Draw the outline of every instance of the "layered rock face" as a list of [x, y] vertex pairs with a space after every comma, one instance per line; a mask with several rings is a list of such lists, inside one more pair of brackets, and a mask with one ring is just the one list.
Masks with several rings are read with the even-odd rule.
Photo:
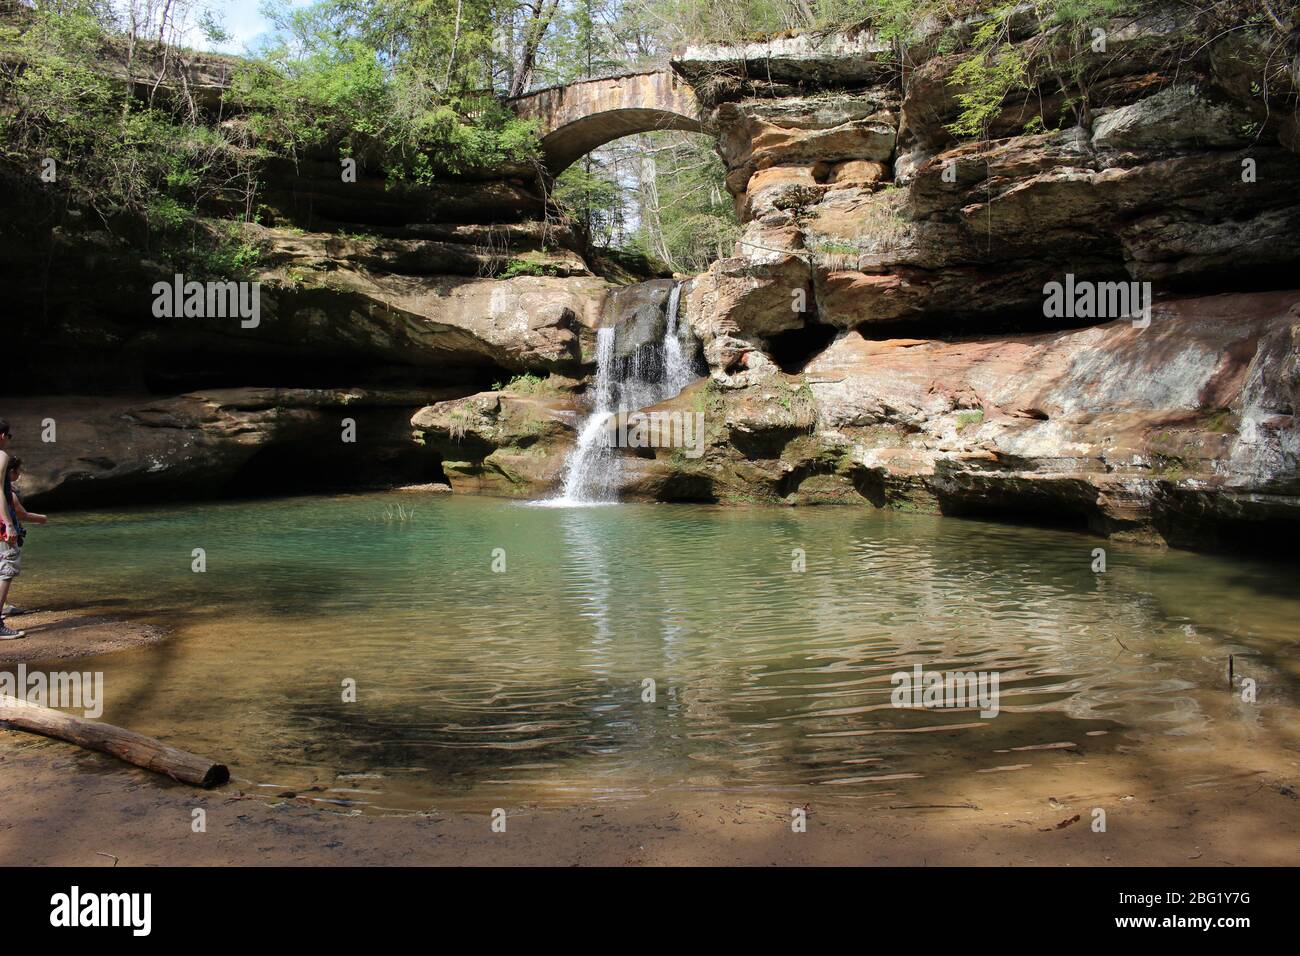
[[[417, 204], [406, 190], [405, 223], [393, 224], [400, 201], [371, 202], [372, 195], [385, 196], [382, 184], [363, 176], [354, 184], [305, 163], [301, 179], [267, 191], [285, 198], [272, 226], [224, 223], [220, 239], [242, 250], [253, 262], [243, 278], [260, 284], [257, 324], [230, 317], [157, 315], [156, 283], [173, 283], [177, 268], [92, 225], [78, 210], [62, 210], [67, 224], [33, 237], [23, 225], [42, 222], [43, 197], [13, 195], [13, 218], [0, 237], [0, 246], [12, 270], [6, 285], [13, 317], [6, 331], [28, 357], [8, 384], [19, 392], [178, 391], [198, 386], [306, 386], [489, 383], [502, 374], [530, 369], [579, 370], [582, 332], [593, 323], [608, 283], [592, 275], [568, 233], [537, 220], [493, 221], [503, 211], [486, 199], [500, 183], [462, 185], [464, 212], [479, 202], [478, 222], [438, 208], [436, 197]], [[348, 220], [321, 219], [319, 206], [303, 198], [324, 190], [357, 190], [354, 209], [331, 208]], [[210, 275], [186, 269], [183, 280], [204, 282]]]
[[[936, 55], [911, 64], [900, 83], [869, 58], [852, 58], [835, 69], [837, 44], [829, 43], [817, 63], [847, 89], [811, 96], [791, 90], [794, 71], [779, 39], [769, 44], [776, 68], [771, 83], [759, 82], [758, 49], [729, 64], [718, 51], [710, 60], [712, 85], [741, 98], [717, 103], [711, 117], [746, 230], [735, 257], [720, 262], [693, 284], [688, 300], [693, 320], [714, 344], [712, 355], [735, 370], [782, 352], [778, 335], [821, 325], [837, 331], [870, 324], [917, 333], [979, 331], [993, 323], [1045, 326], [1043, 286], [1071, 274], [1089, 281], [1150, 280], [1155, 295], [1282, 287], [1300, 262], [1299, 155], [1285, 147], [1287, 114], [1271, 114], [1264, 98], [1239, 87], [1255, 50], [1243, 41], [1224, 39], [1191, 58], [1184, 56], [1187, 32], [1172, 19], [1107, 23], [1110, 44], [1084, 101], [1049, 75], [988, 122], [987, 138], [958, 143], [949, 129], [961, 112], [953, 73], [964, 54]], [[1024, 29], [1023, 56], [1031, 65], [1050, 56], [1052, 37]], [[1294, 104], [1294, 89], [1279, 92], [1277, 105]]]
[[3, 407], [16, 439], [10, 450], [25, 460], [21, 489], [25, 502], [58, 508], [84, 507], [87, 503], [145, 505], [161, 501], [216, 496], [252, 496], [346, 489], [373, 484], [442, 480], [437, 454], [409, 440], [410, 408], [439, 394], [425, 390], [291, 389], [210, 389], [173, 397], [116, 396], [8, 398]]
[[709, 451], [697, 464], [666, 456], [642, 459], [629, 472], [628, 495], [652, 500], [687, 496], [794, 503], [848, 503], [1074, 522], [1101, 532], [1203, 545], [1250, 534], [1249, 523], [1295, 518], [1300, 499], [1295, 463], [1300, 441], [1293, 417], [1300, 384], [1300, 291], [1175, 299], [1158, 305], [1146, 330], [1122, 320], [1078, 330], [945, 341], [929, 339], [872, 339], [852, 330], [811, 361], [800, 379], [779, 375], [735, 389], [704, 382], [671, 405], [705, 412]]
[[[899, 77], [879, 56], [890, 51], [868, 32], [687, 49], [676, 64], [704, 100], [745, 231], [736, 252], [687, 284], [683, 307], [704, 348], [712, 376], [656, 411], [703, 412], [709, 444], [702, 459], [653, 448], [626, 453], [622, 496], [650, 500], [850, 504], [1020, 516], [1084, 523], [1096, 531], [1192, 545], [1223, 544], [1297, 515], [1296, 338], [1300, 329], [1300, 246], [1300, 158], [1294, 151], [1295, 86], [1282, 86], [1267, 103], [1251, 77], [1266, 74], [1265, 43], [1240, 31], [1189, 47], [1184, 23], [1156, 15], [1105, 24], [1109, 44], [1083, 99], [1042, 68], [1036, 88], [1005, 103], [979, 139], [961, 142], [952, 134], [964, 88], [952, 76], [964, 54], [940, 54], [940, 43], [921, 44]], [[1032, 72], [1063, 43], [1026, 20], [1011, 28]], [[1097, 299], [1054, 309], [1047, 304], [1050, 284], [1096, 291]], [[1153, 308], [1132, 319], [1150, 292]]]
[[[625, 450], [619, 494], [628, 499], [893, 507], [1072, 521], [1097, 531], [1196, 546], [1232, 543], [1300, 513], [1295, 413], [1300, 302], [1300, 201], [1295, 79], [1252, 30], [1200, 32], [1166, 14], [1104, 24], [1105, 54], [1078, 74], [1057, 68], [1073, 42], [1023, 9], [1009, 18], [1008, 35], [1033, 82], [1006, 96], [974, 139], [953, 135], [969, 90], [955, 80], [976, 23], [941, 26], [903, 55], [868, 31], [686, 49], [673, 65], [702, 105], [701, 126], [715, 137], [744, 232], [733, 254], [680, 287], [684, 342], [701, 350], [709, 375], [655, 410], [704, 415], [706, 441], [701, 458], [670, 448]], [[163, 330], [116, 307], [87, 326], [68, 301], [54, 341], [81, 339], [69, 377], [92, 376], [107, 365], [151, 370], [151, 388], [180, 398], [126, 399], [94, 411], [105, 432], [175, 416], [189, 449], [217, 449], [238, 483], [245, 446], [301, 448], [335, 428], [347, 394], [364, 394], [375, 453], [406, 480], [447, 480], [456, 491], [537, 498], [555, 491], [590, 397], [579, 394], [594, 368], [596, 326], [617, 324], [613, 361], [626, 363], [664, 334], [671, 281], [614, 289], [543, 219], [541, 197], [519, 177], [396, 196], [372, 182], [350, 193], [331, 168], [311, 165], [268, 191], [276, 225], [245, 230], [260, 245], [267, 304], [261, 331], [193, 323]], [[188, 487], [190, 471], [150, 468], [151, 441], [121, 438], [141, 450], [100, 474], [71, 458], [35, 468], [49, 493], [137, 487]], [[92, 256], [108, 302], [131, 302], [130, 264], [80, 234], [66, 244], [65, 275]], [[286, 387], [231, 395], [223, 385]], [[211, 368], [242, 370], [239, 380], [211, 375]]]
[[[510, 170], [423, 186], [394, 185], [364, 166], [346, 177], [339, 162], [306, 156], [297, 163], [270, 159], [258, 171], [257, 224], [212, 218], [209, 246], [242, 256], [241, 281], [257, 285], [257, 316], [158, 314], [157, 283], [203, 282], [223, 273], [223, 263], [178, 265], [121, 229], [107, 230], [90, 211], [66, 205], [56, 188], [19, 177], [5, 184], [0, 250], [5, 262], [5, 351], [23, 357], [6, 375], [0, 415], [16, 423], [31, 503], [61, 507], [239, 493], [445, 480], [437, 455], [413, 436], [409, 418], [428, 403], [471, 394], [523, 373], [583, 376], [609, 282], [596, 276], [580, 253], [578, 240], [548, 205], [534, 170]], [[204, 104], [217, 105], [230, 77], [199, 56], [193, 78], [204, 78]], [[337, 471], [324, 470], [312, 448], [319, 441], [343, 456]], [[225, 214], [246, 198], [232, 193], [213, 196], [208, 212]], [[46, 419], [55, 421], [58, 442], [36, 440]], [[356, 420], [355, 442], [339, 442], [343, 419]]]
[[[174, 273], [103, 233], [85, 229], [56, 230], [45, 247], [14, 234], [4, 245], [17, 269], [5, 288], [15, 306], [5, 328], [8, 346], [25, 357], [8, 384], [24, 398], [0, 398], [0, 417], [26, 422], [28, 407], [57, 422], [59, 443], [34, 442], [39, 429], [23, 428], [17, 452], [29, 462], [28, 490], [34, 504], [67, 506], [238, 493], [244, 484], [271, 490], [323, 487], [315, 455], [296, 453], [319, 437], [347, 456], [354, 448], [339, 445], [340, 421], [363, 405], [355, 446], [370, 464], [336, 472], [367, 486], [444, 480], [437, 458], [415, 440], [408, 421], [427, 403], [475, 392], [524, 372], [582, 377], [609, 283], [591, 273], [566, 236], [545, 235], [543, 222], [447, 222], [313, 224], [317, 230], [296, 226], [286, 217], [279, 226], [242, 226], [239, 240], [258, 249], [258, 263], [249, 281], [259, 283], [257, 318], [156, 316], [154, 283], [173, 283]], [[297, 480], [268, 480], [269, 448], [285, 449], [276, 464]], [[511, 262], [529, 264], [512, 278], [493, 278]], [[209, 415], [209, 395], [223, 411]]]

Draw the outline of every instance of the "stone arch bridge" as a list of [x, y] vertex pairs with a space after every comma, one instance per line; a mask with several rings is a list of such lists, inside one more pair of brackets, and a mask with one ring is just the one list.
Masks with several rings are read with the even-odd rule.
[[687, 82], [671, 70], [664, 69], [603, 78], [597, 78], [543, 89], [510, 99], [508, 103], [521, 118], [537, 120], [547, 167], [551, 175], [557, 175], [589, 151], [626, 135], [664, 129], [702, 132], [701, 108]]

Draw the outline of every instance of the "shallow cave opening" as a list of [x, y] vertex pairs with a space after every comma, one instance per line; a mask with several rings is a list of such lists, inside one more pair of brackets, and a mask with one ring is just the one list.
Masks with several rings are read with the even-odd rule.
[[775, 425], [770, 427], [744, 431], [738, 429], [731, 431], [728, 440], [732, 447], [748, 461], [773, 461], [781, 458], [787, 446], [796, 439], [809, 434], [809, 427], [794, 425]]
[[1009, 308], [997, 312], [926, 314], [914, 318], [884, 322], [866, 322], [853, 327], [866, 340], [877, 341], [904, 338], [955, 341], [992, 336], [1026, 335], [1085, 328], [1108, 322], [1112, 319], [1082, 318], [1050, 318], [1044, 316], [1041, 308]]
[[281, 352], [241, 353], [200, 345], [182, 351], [164, 350], [150, 351], [78, 349], [57, 349], [43, 340], [18, 338], [14, 348], [30, 350], [33, 358], [0, 387], [0, 394], [140, 394], [170, 396], [213, 389], [257, 388], [304, 389], [366, 388], [371, 389], [457, 389], [466, 395], [491, 389], [494, 383], [508, 381], [515, 373], [499, 364], [455, 356], [435, 365], [406, 365], [354, 357]]
[[[1282, 562], [1300, 565], [1300, 555], [1295, 552], [1293, 535], [1286, 532], [1300, 527], [1294, 520], [1268, 520], [1261, 518], [1237, 518], [1175, 511], [1158, 515], [1154, 524], [1166, 542], [1172, 547], [1196, 551], [1209, 551], [1235, 555], [1239, 558], [1257, 561]], [[1241, 580], [1251, 580], [1250, 576], [1243, 574]]]
[[828, 347], [840, 331], [836, 326], [817, 323], [807, 323], [801, 327], [785, 331], [769, 337], [766, 341], [767, 353], [785, 374], [795, 374], [802, 372], [809, 362]]
[[[449, 483], [440, 456], [431, 449], [399, 436], [388, 436], [378, 441], [347, 443], [340, 441], [336, 431], [327, 436], [275, 442], [257, 451], [224, 484], [220, 491], [222, 497], [250, 498], [327, 493], [388, 488], [410, 484]], [[365, 423], [359, 422], [358, 433], [364, 431]]]
[[667, 477], [656, 490], [655, 499], [660, 502], [718, 503], [718, 498], [711, 478], [707, 475], [676, 473]]
[[142, 370], [143, 385], [148, 392], [158, 395], [173, 395], [208, 389], [246, 388], [313, 389], [353, 388], [388, 389], [426, 388], [435, 389], [456, 387], [469, 394], [490, 389], [494, 382], [508, 380], [511, 374], [499, 366], [488, 364], [441, 365], [430, 367], [383, 364], [329, 357], [316, 359], [302, 357], [216, 355], [208, 354], [199, 362], [192, 356], [172, 356], [153, 358]]
[[939, 499], [939, 509], [943, 516], [994, 521], [1003, 524], [1063, 529], [1087, 532], [1094, 529], [1090, 515], [1083, 510], [1071, 507], [1068, 502], [1050, 498], [1039, 500], [1024, 498], [988, 499], [944, 497]]

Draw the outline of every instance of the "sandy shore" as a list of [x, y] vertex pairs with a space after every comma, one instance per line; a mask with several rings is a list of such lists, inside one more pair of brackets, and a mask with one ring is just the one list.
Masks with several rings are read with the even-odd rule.
[[59, 610], [36, 610], [6, 619], [9, 626], [27, 632], [26, 638], [0, 642], [0, 667], [21, 663], [76, 659], [158, 643], [167, 636], [162, 629], [142, 623], [124, 621], [101, 615], [87, 614], [80, 611], [63, 609]]
[[[791, 832], [791, 803], [755, 795], [660, 792], [639, 801], [575, 806], [565, 810], [507, 807], [506, 833], [491, 832], [491, 809], [401, 816], [345, 815], [312, 807], [309, 796], [251, 795], [235, 783], [211, 792], [198, 791], [58, 742], [0, 730], [0, 865], [146, 866], [151, 865], [692, 865], [1245, 865], [1293, 865], [1300, 831], [1300, 803], [1292, 784], [1264, 771], [1244, 769], [1213, 784], [1170, 783], [1157, 766], [1146, 779], [1122, 780], [1109, 770], [1073, 765], [1036, 777], [1023, 791], [1004, 780], [971, 781], [961, 794], [938, 794], [934, 804], [809, 804], [806, 833]], [[1093, 832], [1094, 807], [1107, 809], [1107, 832]], [[206, 811], [206, 832], [193, 832], [194, 809]]]

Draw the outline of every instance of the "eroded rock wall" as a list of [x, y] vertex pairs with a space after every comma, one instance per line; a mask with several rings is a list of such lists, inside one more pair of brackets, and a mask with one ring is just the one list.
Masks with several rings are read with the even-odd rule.
[[[953, 73], [963, 56], [923, 42], [899, 73], [881, 65], [887, 50], [867, 32], [687, 49], [676, 64], [705, 102], [744, 231], [733, 255], [687, 283], [683, 310], [703, 344], [711, 376], [657, 410], [704, 414], [706, 454], [694, 460], [675, 448], [625, 453], [624, 498], [794, 504], [831, 503], [1004, 515], [1085, 525], [1096, 531], [1195, 546], [1247, 541], [1272, 523], [1300, 517], [1295, 412], [1300, 302], [1300, 166], [1294, 143], [1295, 88], [1284, 83], [1266, 100], [1258, 82], [1269, 46], [1246, 30], [1188, 46], [1186, 24], [1157, 13], [1109, 23], [1107, 61], [1091, 73], [1085, 101], [1041, 69], [1034, 89], [1005, 103], [980, 139], [961, 141], [950, 130], [961, 109]], [[1049, 313], [1044, 288], [1071, 276], [1085, 283], [1149, 282], [1155, 303], [1148, 317]], [[1063, 41], [1030, 20], [1025, 10], [1011, 28], [1030, 65], [1047, 63]]]
[[[246, 484], [279, 493], [296, 484], [270, 480], [271, 465], [295, 473], [300, 488], [321, 487], [313, 455], [296, 453], [316, 439], [337, 444], [346, 419], [357, 421], [355, 440], [341, 450], [373, 465], [339, 471], [360, 485], [444, 480], [438, 457], [412, 434], [409, 418], [428, 403], [468, 395], [525, 374], [577, 385], [590, 363], [594, 332], [610, 283], [594, 274], [581, 252], [582, 244], [546, 197], [535, 169], [509, 169], [422, 185], [393, 184], [363, 162], [351, 178], [337, 162], [320, 155], [263, 162], [254, 201], [233, 187], [208, 197], [209, 235], [192, 250], [153, 246], [132, 223], [100, 221], [95, 212], [69, 204], [58, 188], [7, 169], [0, 206], [0, 258], [5, 264], [4, 353], [22, 360], [8, 362], [0, 413], [16, 424], [15, 451], [26, 459], [31, 503], [68, 506], [240, 493]], [[258, 286], [258, 317], [158, 315], [156, 283], [212, 280], [230, 264], [203, 260], [219, 248], [240, 255], [238, 280]], [[239, 126], [239, 110], [217, 110], [230, 77], [224, 72], [209, 83], [213, 122]], [[58, 443], [39, 441], [46, 420], [56, 423]], [[238, 222], [251, 209], [257, 222]]]
[[[711, 116], [745, 232], [734, 254], [694, 281], [687, 299], [692, 320], [710, 345], [712, 363], [729, 372], [748, 369], [781, 352], [780, 334], [823, 325], [840, 331], [872, 324], [913, 334], [978, 332], [991, 326], [1050, 327], [1043, 314], [1043, 286], [1068, 274], [1091, 281], [1150, 280], [1156, 296], [1285, 287], [1300, 266], [1300, 156], [1285, 145], [1293, 117], [1295, 89], [1276, 90], [1272, 104], [1241, 79], [1253, 66], [1263, 75], [1265, 53], [1237, 35], [1204, 45], [1193, 57], [1186, 24], [1155, 15], [1138, 21], [1109, 22], [1106, 66], [1095, 71], [1085, 94], [1063, 88], [1049, 72], [989, 122], [986, 138], [959, 142], [949, 129], [961, 112], [953, 73], [965, 54], [934, 55], [909, 65], [900, 76], [875, 69], [832, 69], [838, 47], [828, 42], [818, 69], [852, 88], [814, 94], [793, 87], [790, 67], [765, 85], [756, 49], [730, 62], [715, 50], [707, 79], [722, 91]], [[1052, 37], [1024, 26], [1020, 45], [1031, 70], [1052, 53]], [[784, 40], [771, 41], [773, 61], [785, 64]]]
[[[1010, 29], [1035, 82], [1007, 99], [975, 140], [954, 136], [963, 89], [953, 76], [964, 55], [938, 40], [943, 29], [967, 38], [978, 24], [941, 25], [904, 55], [866, 31], [686, 49], [674, 65], [704, 106], [744, 230], [733, 254], [684, 284], [681, 315], [701, 344], [710, 375], [658, 410], [704, 415], [706, 443], [699, 459], [670, 448], [626, 451], [621, 496], [636, 499], [888, 507], [1072, 521], [1096, 531], [1192, 545], [1228, 544], [1300, 515], [1295, 413], [1300, 302], [1300, 183], [1294, 78], [1256, 82], [1270, 48], [1252, 30], [1211, 31], [1214, 41], [1188, 45], [1189, 32], [1163, 13], [1107, 24], [1107, 58], [1089, 73], [1085, 97], [1050, 68], [1068, 40], [1033, 21], [1029, 7], [1015, 12]], [[402, 194], [370, 182], [354, 193], [339, 185], [333, 169], [310, 165], [269, 190], [275, 223], [246, 230], [265, 252], [258, 269], [268, 299], [259, 336], [197, 322], [167, 328], [123, 318], [133, 263], [83, 229], [57, 247], [65, 276], [82, 266], [102, 284], [99, 311], [55, 294], [55, 343], [77, 343], [71, 378], [121, 365], [153, 369], [153, 390], [185, 395], [126, 399], [94, 409], [94, 429], [133, 453], [50, 459], [32, 472], [48, 491], [199, 487], [202, 468], [158, 466], [157, 432], [120, 432], [176, 420], [180, 462], [218, 461], [217, 475], [238, 474], [249, 445], [295, 448], [334, 428], [348, 401], [306, 397], [366, 393], [370, 430], [403, 480], [447, 480], [456, 491], [534, 497], [554, 491], [583, 412], [597, 325], [620, 321], [624, 352], [659, 334], [669, 282], [618, 291], [593, 273], [527, 181], [516, 176]], [[1045, 308], [1045, 287], [1070, 277], [1088, 283], [1149, 282], [1155, 301], [1149, 315], [1059, 314]], [[265, 381], [202, 380], [198, 372], [214, 366], [270, 377]], [[244, 399], [213, 390], [230, 384], [294, 386]]]
[[1300, 291], [1173, 299], [1157, 306], [1147, 330], [1123, 320], [1076, 330], [1025, 335], [994, 335], [950, 341], [916, 338], [873, 339], [851, 330], [813, 360], [800, 377], [776, 375], [731, 388], [709, 379], [672, 405], [705, 413], [709, 451], [696, 463], [669, 454], [637, 460], [626, 493], [644, 499], [687, 497], [779, 503], [846, 503], [1068, 521], [1102, 532], [1199, 545], [1257, 533], [1263, 522], [1296, 519], [1300, 487], [1295, 465], [1300, 442], [1294, 415], [1300, 392]]
[[[167, 501], [212, 497], [290, 494], [445, 480], [435, 451], [410, 441], [409, 419], [413, 408], [441, 393], [428, 390], [217, 388], [176, 396], [41, 396], [4, 399], [4, 413], [16, 436], [9, 450], [24, 459], [23, 501], [59, 509], [118, 504], [149, 505]], [[357, 441], [342, 441], [349, 426]]]

